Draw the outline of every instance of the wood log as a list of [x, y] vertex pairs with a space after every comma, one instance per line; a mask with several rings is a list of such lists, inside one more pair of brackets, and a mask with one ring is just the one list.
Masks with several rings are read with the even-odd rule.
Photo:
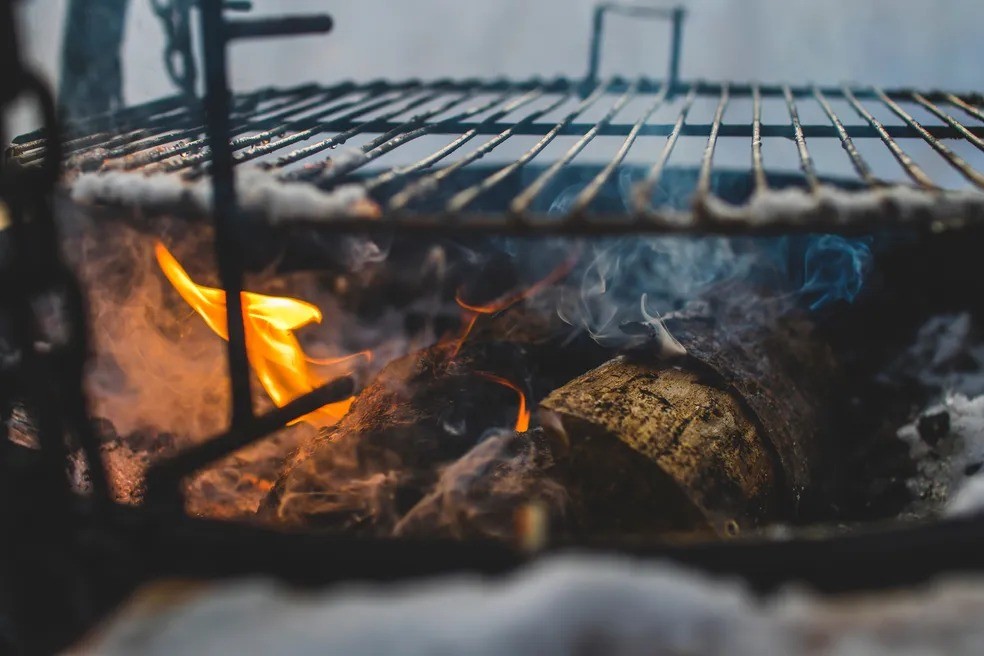
[[[795, 520], [800, 501], [823, 465], [825, 433], [830, 427], [826, 410], [837, 376], [830, 350], [815, 337], [809, 320], [767, 309], [738, 317], [726, 307], [711, 305], [697, 315], [676, 317], [666, 324], [689, 353], [678, 361], [660, 362], [642, 352], [617, 358], [559, 388], [541, 402], [541, 425], [571, 445], [572, 469], [637, 487], [648, 496], [656, 489], [675, 488], [662, 505], [654, 506], [649, 498], [641, 500], [653, 514], [651, 526], [684, 529], [695, 517], [718, 535], [727, 536], [777, 520]], [[581, 491], [582, 516], [590, 517], [607, 501], [589, 497], [599, 490]], [[644, 528], [637, 518], [629, 528]], [[613, 461], [623, 468], [611, 469]]]

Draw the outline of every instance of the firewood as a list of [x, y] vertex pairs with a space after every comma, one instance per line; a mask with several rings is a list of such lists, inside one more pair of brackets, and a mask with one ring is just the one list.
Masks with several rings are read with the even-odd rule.
[[[618, 482], [622, 488], [635, 486], [646, 498], [621, 498], [619, 504], [643, 503], [653, 511], [652, 526], [667, 526], [686, 531], [686, 522], [701, 518], [689, 528], [709, 527], [723, 537], [773, 521], [796, 519], [800, 498], [811, 487], [821, 466], [827, 420], [824, 411], [836, 374], [828, 348], [813, 337], [810, 322], [802, 318], [774, 315], [767, 309], [756, 316], [739, 318], [730, 310], [721, 307], [698, 316], [675, 318], [666, 325], [689, 352], [685, 358], [663, 363], [642, 353], [619, 357], [559, 388], [541, 402], [540, 420], [545, 428], [570, 444], [573, 471]], [[585, 508], [578, 514], [589, 519], [604, 504], [605, 489], [578, 492]], [[652, 489], [675, 489], [661, 504], [653, 505]]]

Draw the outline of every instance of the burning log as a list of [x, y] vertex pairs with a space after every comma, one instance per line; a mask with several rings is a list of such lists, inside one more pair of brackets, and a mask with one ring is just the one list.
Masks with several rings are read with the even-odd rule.
[[[635, 354], [610, 361], [553, 392], [541, 404], [541, 424], [570, 445], [572, 471], [590, 473], [592, 484], [578, 491], [578, 517], [596, 518], [612, 494], [624, 496], [623, 503], [642, 503], [651, 516], [619, 528], [678, 530], [704, 526], [725, 537], [778, 519], [795, 519], [802, 494], [810, 488], [822, 463], [824, 433], [829, 424], [825, 411], [836, 372], [828, 349], [811, 334], [811, 323], [801, 318], [773, 316], [768, 308], [750, 319], [719, 307], [723, 312], [668, 320], [669, 329], [687, 349], [689, 355], [675, 362], [662, 362]], [[611, 491], [597, 485], [609, 480]]]

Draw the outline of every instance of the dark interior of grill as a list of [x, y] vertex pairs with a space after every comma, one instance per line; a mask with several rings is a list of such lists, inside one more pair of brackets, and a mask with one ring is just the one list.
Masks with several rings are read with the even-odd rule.
[[[60, 94], [86, 111], [57, 110], [51, 93], [17, 56], [12, 20], [5, 19], [3, 103], [28, 95], [40, 107], [40, 128], [2, 139], [7, 146], [0, 175], [0, 392], [5, 434], [0, 435], [0, 521], [9, 535], [0, 551], [0, 644], [17, 653], [47, 653], [71, 645], [147, 581], [265, 575], [315, 591], [339, 582], [413, 580], [459, 572], [501, 576], [568, 551], [675, 562], [710, 575], [734, 576], [761, 594], [795, 582], [835, 594], [921, 584], [941, 574], [978, 570], [983, 536], [974, 489], [984, 456], [976, 397], [984, 392], [983, 290], [977, 271], [984, 217], [984, 99], [975, 93], [846, 85], [693, 81], [681, 75], [684, 9], [601, 4], [595, 12], [587, 75], [580, 79], [363, 80], [229, 92], [227, 46], [240, 40], [331, 32], [329, 16], [232, 18], [235, 2], [154, 6], [168, 33], [167, 70], [179, 92], [144, 104], [124, 105], [105, 70], [105, 87], [63, 74]], [[616, 14], [668, 23], [669, 65], [661, 79], [600, 76], [606, 22]], [[84, 49], [86, 34], [72, 42], [97, 65], [109, 49]]]

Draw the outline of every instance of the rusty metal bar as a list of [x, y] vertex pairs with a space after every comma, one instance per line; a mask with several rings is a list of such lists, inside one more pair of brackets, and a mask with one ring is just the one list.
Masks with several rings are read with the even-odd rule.
[[[343, 101], [322, 109], [314, 115], [292, 121], [286, 124], [277, 123], [277, 127], [250, 135], [241, 136], [231, 141], [230, 146], [235, 151], [233, 161], [237, 164], [262, 156], [290, 144], [302, 141], [325, 130], [323, 125], [316, 122], [318, 118], [326, 117], [348, 109], [352, 110], [338, 118], [342, 120], [350, 120], [406, 99], [407, 95], [386, 98], [387, 92], [351, 101]], [[166, 170], [173, 171], [208, 162], [209, 151], [201, 151], [178, 161], [165, 163]], [[189, 171], [186, 175], [196, 177], [208, 171], [203, 169]], [[298, 131], [278, 139], [274, 137], [298, 129]], [[411, 85], [407, 88], [414, 91], [417, 86]]]
[[971, 104], [954, 94], [944, 94], [944, 96], [948, 102], [960, 108], [975, 118], [981, 121], [984, 121], [984, 112], [976, 106]]
[[911, 96], [913, 100], [949, 125], [963, 136], [964, 139], [971, 143], [980, 150], [984, 151], [984, 140], [973, 133], [965, 126], [949, 114], [927, 99], [924, 95], [914, 91]]
[[671, 85], [667, 83], [635, 123], [631, 131], [615, 155], [604, 168], [582, 191], [575, 200], [570, 211], [574, 215], [584, 213], [617, 169], [622, 163], [637, 139], [640, 132], [645, 124], [659, 108], [663, 105], [671, 90]]
[[724, 113], [729, 102], [730, 97], [728, 84], [723, 84], [720, 99], [714, 117], [711, 129], [702, 158], [699, 177], [695, 193], [695, 200], [699, 202], [711, 193], [711, 177], [714, 155]]
[[[319, 182], [324, 185], [329, 184], [409, 142], [433, 132], [442, 124], [455, 124], [490, 110], [502, 104], [515, 94], [507, 91], [481, 104], [470, 107], [452, 116], [433, 124], [425, 123], [429, 119], [442, 114], [474, 97], [476, 93], [468, 93], [460, 98], [452, 100], [431, 111], [415, 117], [403, 125], [400, 129], [389, 132], [363, 146], [362, 151], [366, 157], [348, 161], [343, 164], [335, 163], [320, 175]], [[309, 172], [305, 171], [301, 178], [306, 178]]]
[[912, 180], [925, 189], [934, 190], [938, 188], [932, 180], [914, 160], [911, 156], [907, 154], [887, 132], [884, 125], [877, 119], [864, 107], [850, 88], [844, 87], [842, 92], [846, 100], [851, 104], [852, 108], [874, 128], [899, 163]]
[[690, 111], [698, 95], [698, 88], [694, 84], [685, 99], [678, 117], [659, 157], [652, 167], [645, 180], [636, 187], [634, 194], [634, 206], [636, 213], [641, 215], [652, 212], [652, 194], [661, 179], [666, 165], [675, 147]]
[[[400, 178], [429, 168], [462, 147], [466, 143], [479, 134], [479, 127], [467, 131], [447, 145], [427, 157], [407, 166], [394, 168], [375, 177], [363, 183], [366, 190], [371, 190], [394, 181]], [[542, 97], [544, 93], [542, 89], [536, 89], [526, 93], [508, 104], [482, 121], [482, 125], [495, 122]]]
[[[371, 122], [357, 124], [352, 127], [324, 140], [293, 151], [280, 157], [276, 162], [270, 165], [271, 168], [280, 168], [345, 143], [352, 137], [368, 131], [372, 122], [389, 120], [435, 100], [445, 93], [445, 88], [438, 84], [435, 88], [422, 90], [415, 99], [411, 93], [376, 103], [368, 107], [358, 109], [355, 115], [361, 115], [387, 107], [396, 102], [404, 102], [401, 106], [387, 112], [382, 116]], [[251, 158], [269, 154], [288, 145], [304, 141], [327, 130], [326, 126], [320, 125], [262, 145], [250, 151]]]
[[955, 168], [969, 181], [980, 188], [984, 188], [984, 176], [976, 170], [967, 162], [939, 140], [934, 137], [903, 108], [880, 89], [876, 88], [875, 93], [890, 109], [921, 136], [923, 140], [946, 160], [949, 164]]
[[[525, 126], [530, 124], [558, 108], [570, 99], [572, 93], [568, 93], [561, 96], [545, 107], [535, 111], [503, 131], [458, 161], [417, 181], [403, 190], [392, 198], [389, 206], [391, 210], [396, 211], [402, 210], [414, 199], [437, 190], [441, 182], [469, 164], [479, 160], [514, 135]], [[479, 131], [481, 126], [476, 126], [475, 130]]]
[[499, 184], [534, 158], [555, 139], [562, 129], [599, 100], [606, 92], [606, 87], [602, 86], [598, 88], [580, 103], [537, 143], [514, 162], [494, 173], [479, 183], [462, 191], [451, 199], [446, 206], [447, 211], [454, 213], [462, 211], [482, 194]]
[[753, 116], [752, 157], [752, 165], [755, 188], [756, 192], [760, 193], [766, 191], [768, 187], [767, 179], [764, 168], [762, 149], [761, 120], [762, 103], [760, 86], [755, 84], [752, 91], [753, 105]]
[[814, 87], [813, 93], [815, 98], [837, 131], [842, 146], [862, 180], [870, 187], [879, 187], [885, 185], [882, 181], [875, 177], [866, 161], [864, 160], [842, 122], [824, 93], [819, 87]]
[[800, 165], [806, 179], [809, 188], [813, 193], [819, 189], [819, 182], [811, 155], [808, 149], [797, 107], [789, 86], [783, 86], [784, 96], [794, 130], [795, 140], [800, 161]]
[[510, 206], [510, 211], [514, 214], [521, 214], [527, 211], [532, 203], [555, 176], [581, 152], [598, 134], [602, 126], [609, 124], [613, 119], [636, 95], [637, 86], [631, 86], [623, 95], [619, 97], [609, 110], [597, 123], [562, 156], [550, 166], [522, 192], [514, 199]]

